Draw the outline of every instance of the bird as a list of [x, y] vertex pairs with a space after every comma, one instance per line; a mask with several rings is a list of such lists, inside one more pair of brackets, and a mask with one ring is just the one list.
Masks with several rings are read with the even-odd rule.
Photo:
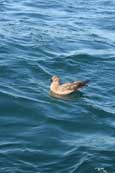
[[90, 80], [80, 81], [68, 82], [63, 84], [62, 85], [61, 80], [59, 76], [53, 76], [51, 79], [50, 91], [55, 94], [57, 95], [64, 96], [71, 94], [86, 86], [89, 81]]

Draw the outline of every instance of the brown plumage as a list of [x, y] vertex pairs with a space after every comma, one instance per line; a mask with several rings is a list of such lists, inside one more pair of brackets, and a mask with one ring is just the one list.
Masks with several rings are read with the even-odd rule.
[[83, 81], [78, 81], [72, 82], [61, 84], [60, 78], [57, 76], [53, 76], [52, 78], [52, 82], [50, 86], [50, 90], [54, 93], [58, 95], [67, 95], [77, 91], [78, 90], [83, 87], [87, 85], [88, 81], [89, 80]]

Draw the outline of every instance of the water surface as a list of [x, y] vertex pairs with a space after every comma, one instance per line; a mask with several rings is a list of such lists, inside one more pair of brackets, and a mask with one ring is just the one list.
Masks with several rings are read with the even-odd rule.
[[[114, 81], [115, 72], [115, 4], [114, 0], [109, 1], [97, 0], [95, 2], [91, 0], [87, 1], [80, 0], [79, 2], [73, 0], [69, 1], [65, 0], [50, 0], [46, 1], [36, 0], [35, 1], [29, 0], [15, 1], [17, 0], [1, 0], [0, 3], [0, 173], [11, 173], [115, 173], [115, 79]], [[90, 83], [88, 87], [68, 97], [62, 98], [57, 98], [50, 96], [49, 91], [50, 79], [52, 75], [58, 75], [62, 77], [62, 81], [84, 80], [89, 79]]]

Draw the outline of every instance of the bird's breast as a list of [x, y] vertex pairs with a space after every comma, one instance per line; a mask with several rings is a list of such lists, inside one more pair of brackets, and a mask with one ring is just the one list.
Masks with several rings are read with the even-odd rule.
[[56, 92], [59, 86], [59, 85], [60, 84], [52, 83], [50, 87], [50, 90], [54, 92], [55, 90]]

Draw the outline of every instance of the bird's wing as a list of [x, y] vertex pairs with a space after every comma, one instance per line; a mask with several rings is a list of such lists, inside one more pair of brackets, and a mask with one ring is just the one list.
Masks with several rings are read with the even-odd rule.
[[62, 84], [60, 87], [61, 89], [65, 91], [66, 90], [75, 90], [76, 88], [76, 84], [74, 83], [64, 83], [66, 84]]

